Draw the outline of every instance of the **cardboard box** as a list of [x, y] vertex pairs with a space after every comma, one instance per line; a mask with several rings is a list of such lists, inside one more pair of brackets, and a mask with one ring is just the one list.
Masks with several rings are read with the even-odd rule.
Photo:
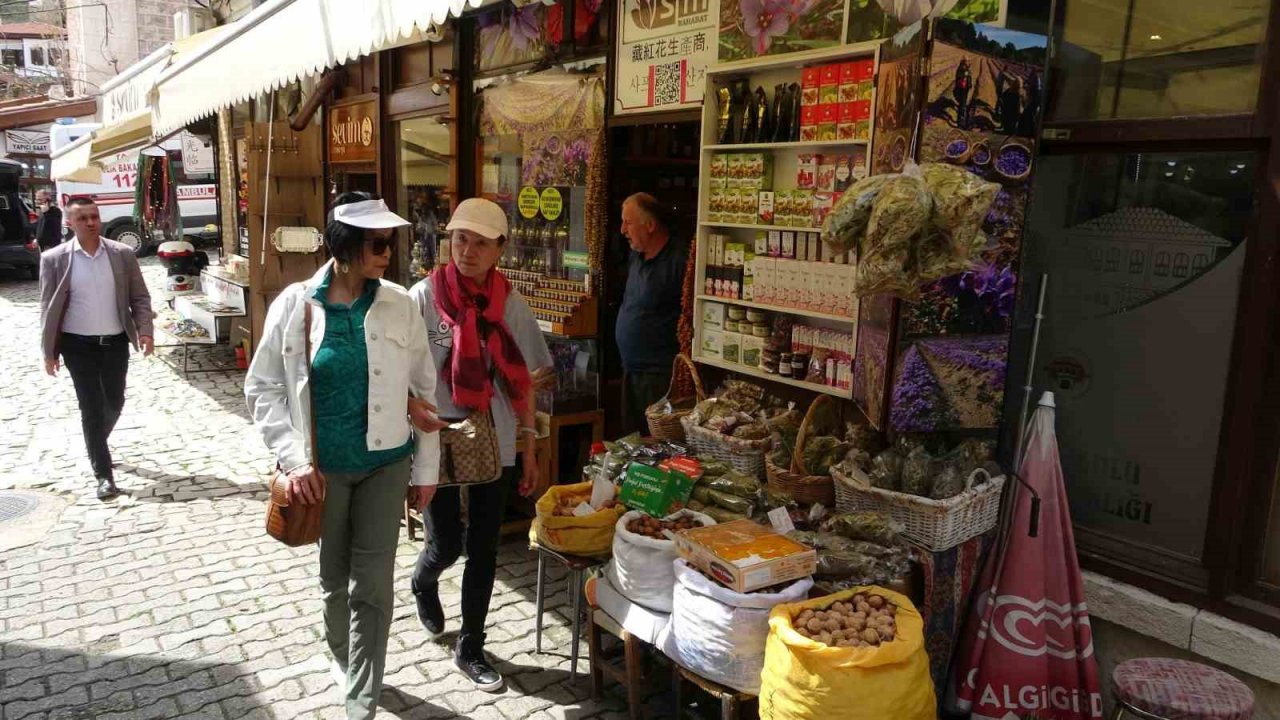
[[718, 153], [712, 155], [710, 163], [710, 177], [713, 179], [727, 179], [727, 163], [728, 157], [726, 154]]
[[837, 155], [835, 162], [835, 166], [833, 190], [840, 192], [847, 190], [854, 180], [853, 169], [854, 156], [850, 154]]
[[812, 227], [821, 227], [823, 222], [834, 206], [834, 194], [830, 192], [819, 191], [814, 193], [812, 208], [813, 210]]
[[709, 265], [704, 269], [704, 285], [702, 290], [702, 294], [708, 296], [715, 296], [715, 286], [716, 268]]
[[837, 64], [821, 66], [820, 72], [819, 105], [826, 104], [834, 104], [839, 102], [839, 89], [841, 77], [841, 66]]
[[741, 187], [741, 183], [744, 176], [744, 156], [740, 154], [731, 154], [726, 156], [726, 167], [727, 187], [730, 189], [736, 189]]
[[715, 330], [704, 330], [701, 334], [699, 352], [699, 356], [714, 359], [722, 359], [723, 347], [723, 332]]
[[684, 531], [676, 535], [675, 543], [678, 554], [687, 562], [734, 591], [744, 593], [810, 576], [818, 569], [816, 551], [752, 521], [744, 519], [727, 523]]
[[837, 140], [855, 140], [856, 124], [854, 114], [855, 102], [840, 103], [837, 130]]
[[744, 273], [742, 285], [741, 299], [748, 301], [755, 301], [755, 281], [754, 277]]
[[618, 497], [619, 501], [630, 509], [643, 511], [651, 516], [660, 518], [685, 507], [697, 477], [701, 475], [700, 465], [693, 458], [676, 458], [660, 467], [654, 467], [638, 463], [630, 463]]
[[801, 104], [802, 108], [808, 106], [817, 106], [819, 99], [819, 91], [821, 75], [821, 70], [817, 67], [808, 67], [801, 70]]
[[806, 233], [807, 255], [810, 261], [815, 263], [819, 262], [819, 248], [821, 244], [819, 233], [812, 232]]
[[743, 335], [740, 347], [740, 364], [750, 367], [759, 367], [760, 357], [764, 349], [766, 342], [765, 338]]
[[798, 154], [797, 162], [796, 185], [797, 188], [813, 188], [817, 180], [818, 169], [822, 162], [822, 155], [809, 153]]
[[742, 336], [740, 333], [733, 333], [725, 332], [723, 337], [722, 350], [722, 359], [727, 362], [731, 362], [736, 363], [740, 362], [740, 355]]
[[793, 192], [793, 200], [792, 200], [794, 211], [791, 225], [794, 227], [813, 227], [812, 222], [812, 201], [815, 191], [811, 189], [798, 189]]
[[739, 209], [736, 222], [740, 224], [755, 224], [758, 212], [759, 189], [739, 188], [738, 193]]
[[768, 245], [768, 238], [770, 231], [762, 231], [755, 232], [754, 245], [754, 254], [757, 256], [765, 256], [769, 254]]
[[818, 132], [819, 105], [810, 105], [801, 108], [800, 123], [800, 140], [808, 142], [817, 140]]
[[711, 188], [709, 194], [707, 216], [709, 222], [724, 222], [726, 197], [726, 190], [721, 188]]
[[816, 183], [814, 189], [818, 191], [825, 191], [829, 192], [834, 190], [835, 186], [836, 165], [834, 156], [824, 156], [822, 162], [819, 166]]
[[860, 81], [856, 87], [855, 99], [869, 101], [873, 99], [874, 83], [872, 80], [868, 79], [869, 80]]
[[766, 191], [758, 192], [758, 206], [757, 221], [759, 224], [770, 225], [774, 223], [775, 209], [775, 195], [774, 191]]
[[856, 99], [856, 94], [859, 83], [859, 76], [860, 70], [859, 63], [855, 61], [842, 64], [840, 68], [839, 102], [849, 102]]
[[781, 251], [779, 257], [790, 260], [795, 258], [796, 249], [795, 240], [796, 233], [793, 231], [783, 231], [781, 241]]
[[768, 230], [767, 251], [767, 255], [774, 258], [779, 257], [781, 253], [781, 231], [777, 230]]
[[723, 328], [726, 315], [726, 307], [724, 304], [715, 302], [702, 302], [702, 328], [704, 332], [708, 330], [719, 330]]
[[816, 140], [824, 142], [833, 141], [837, 140], [838, 114], [839, 116], [838, 104], [830, 103], [819, 106], [818, 128]]

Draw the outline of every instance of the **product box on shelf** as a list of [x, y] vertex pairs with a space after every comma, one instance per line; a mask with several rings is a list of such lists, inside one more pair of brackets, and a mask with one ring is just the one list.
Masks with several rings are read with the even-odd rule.
[[838, 139], [837, 135], [839, 107], [837, 103], [819, 105], [818, 130], [816, 140], [825, 142], [830, 141], [834, 141]]
[[[780, 256], [781, 252], [781, 231], [777, 230], [769, 230], [767, 237], [767, 250], [766, 254], [771, 257], [776, 258]], [[787, 202], [790, 203], [790, 193], [787, 191]]]
[[713, 330], [705, 330], [701, 333], [700, 356], [715, 359], [722, 359], [723, 353], [723, 331]]
[[796, 233], [793, 231], [782, 231], [780, 258], [791, 260], [795, 258], [795, 239]]
[[815, 262], [820, 262], [820, 254], [819, 250], [821, 245], [819, 233], [810, 232], [805, 234], [806, 236], [807, 254], [810, 261]]
[[817, 175], [824, 156], [820, 154], [810, 153], [802, 153], [797, 156], [796, 188], [814, 188], [817, 181]]
[[730, 189], [736, 189], [742, 186], [742, 180], [744, 176], [744, 170], [745, 160], [743, 155], [739, 154], [730, 154], [726, 156], [726, 162], [725, 175], [727, 179], [727, 187]]
[[820, 67], [819, 105], [830, 104], [835, 104], [839, 102], [839, 90], [841, 78], [841, 66], [833, 64]]
[[723, 329], [726, 315], [726, 307], [724, 304], [715, 302], [702, 302], [702, 324], [704, 331], [708, 329], [715, 330]]
[[818, 140], [819, 105], [809, 105], [801, 108], [800, 119], [800, 132], [799, 136], [801, 141], [810, 142]]
[[813, 193], [812, 210], [813, 210], [811, 227], [821, 227], [827, 215], [832, 210], [836, 198], [836, 194], [832, 192], [821, 191]]
[[742, 155], [742, 178], [739, 187], [756, 190], [756, 191], [773, 189], [773, 156], [768, 153], [748, 153]]
[[758, 215], [759, 189], [754, 189], [743, 188], [738, 190], [739, 196], [739, 210], [737, 222], [741, 224], [752, 224], [756, 223]]
[[711, 188], [708, 193], [707, 214], [707, 218], [709, 222], [724, 222], [724, 214], [725, 196], [726, 190], [718, 188]]
[[663, 517], [685, 506], [697, 478], [701, 476], [701, 465], [695, 458], [678, 457], [663, 462], [658, 468], [634, 462], [629, 465], [618, 496], [619, 501], [630, 509], [642, 511], [654, 517]]
[[821, 68], [817, 67], [807, 67], [802, 69], [801, 74], [801, 103], [802, 107], [815, 106], [819, 103], [819, 90], [821, 82]]
[[742, 335], [738, 333], [725, 332], [723, 335], [722, 348], [722, 359], [727, 362], [739, 363], [741, 347]]
[[765, 338], [750, 336], [744, 334], [741, 339], [740, 350], [740, 364], [745, 366], [755, 368], [760, 366], [760, 356], [764, 349], [766, 342]]
[[748, 519], [684, 531], [675, 536], [676, 550], [687, 562], [736, 592], [744, 593], [810, 576], [817, 570], [817, 555], [815, 550], [768, 529]]
[[728, 155], [723, 153], [716, 153], [711, 156], [709, 171], [711, 179], [723, 179], [727, 178]]
[[813, 186], [816, 191], [834, 191], [835, 187], [836, 165], [834, 156], [823, 156], [818, 167], [817, 179], [815, 185]]
[[754, 241], [754, 254], [757, 256], [765, 256], [769, 254], [768, 243], [768, 237], [770, 233], [775, 231], [767, 231], [761, 230], [755, 232]]
[[839, 140], [856, 140], [855, 102], [851, 102], [840, 103], [839, 110], [839, 115], [837, 129], [837, 135]]
[[848, 189], [855, 180], [853, 164], [855, 155], [849, 154], [836, 155], [833, 190], [839, 192], [843, 192]]
[[769, 225], [773, 224], [775, 215], [775, 191], [763, 190], [758, 192], [758, 212], [757, 223], [765, 225]]

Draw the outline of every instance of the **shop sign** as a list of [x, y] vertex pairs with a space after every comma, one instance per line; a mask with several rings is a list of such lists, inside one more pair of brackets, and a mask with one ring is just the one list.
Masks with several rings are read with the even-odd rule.
[[181, 149], [184, 173], [191, 175], [214, 174], [214, 158], [213, 145], [211, 141], [183, 130], [181, 137]]
[[589, 269], [589, 262], [588, 253], [579, 251], [564, 251], [562, 257], [563, 267], [575, 269]]
[[5, 135], [7, 154], [26, 154], [49, 155], [49, 132], [25, 130], [6, 130]]
[[102, 114], [103, 125], [111, 125], [123, 119], [139, 113], [149, 108], [149, 95], [160, 75], [167, 66], [166, 58], [153, 58], [148, 66], [142, 67], [134, 65], [129, 72], [135, 73], [122, 83], [103, 93], [99, 102]]
[[541, 193], [539, 200], [539, 208], [542, 215], [548, 221], [556, 221], [561, 215], [563, 208], [563, 199], [559, 190], [554, 187], [547, 187]]
[[372, 163], [376, 161], [378, 143], [377, 120], [377, 100], [367, 100], [331, 108], [329, 115], [329, 158], [331, 163]]
[[537, 188], [530, 186], [526, 186], [520, 190], [517, 201], [517, 206], [522, 217], [526, 219], [534, 219], [538, 214], [540, 209], [541, 197]]
[[707, 69], [716, 59], [716, 39], [715, 22], [718, 15], [711, 0], [619, 0], [618, 15], [621, 30], [618, 41], [615, 83], [615, 114], [621, 114], [674, 109], [702, 105]]

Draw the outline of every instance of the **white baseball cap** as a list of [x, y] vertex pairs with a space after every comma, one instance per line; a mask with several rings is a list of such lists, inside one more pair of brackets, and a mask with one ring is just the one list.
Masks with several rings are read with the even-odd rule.
[[367, 200], [340, 205], [333, 209], [333, 219], [351, 226], [368, 229], [381, 229], [401, 227], [411, 225], [408, 221], [390, 211], [384, 200]]
[[472, 231], [490, 239], [508, 236], [508, 222], [505, 212], [495, 202], [482, 198], [471, 198], [463, 201], [458, 205], [446, 227], [447, 232], [459, 229]]

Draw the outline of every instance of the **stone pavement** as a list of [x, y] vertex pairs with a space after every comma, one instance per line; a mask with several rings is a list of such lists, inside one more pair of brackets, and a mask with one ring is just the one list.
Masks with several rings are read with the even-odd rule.
[[[0, 720], [31, 718], [342, 718], [323, 640], [315, 548], [290, 549], [268, 539], [262, 529], [264, 479], [272, 462], [246, 416], [240, 373], [209, 373], [185, 378], [157, 358], [131, 357], [127, 408], [111, 440], [123, 497], [103, 504], [94, 497], [72, 386], [64, 368], [56, 379], [43, 374], [38, 358], [38, 286], [33, 282], [0, 274], [0, 490], [31, 490], [57, 497], [44, 528], [23, 528], [35, 541], [19, 548], [0, 542]], [[560, 571], [550, 585], [543, 647], [556, 654], [533, 654], [535, 557], [519, 539], [503, 545], [490, 621], [488, 648], [509, 685], [500, 695], [475, 692], [453, 668], [448, 647], [428, 641], [416, 621], [408, 580], [420, 545], [403, 535], [397, 558], [397, 604], [390, 642], [382, 716], [406, 718], [468, 717], [517, 719], [625, 717], [621, 693], [614, 687], [601, 702], [590, 701], [584, 636], [578, 683], [569, 683], [567, 594]], [[461, 563], [444, 576], [442, 599], [452, 627], [457, 628]], [[153, 260], [142, 261], [155, 297], [164, 272]], [[0, 535], [19, 538], [14, 526], [30, 519], [0, 524]]]

